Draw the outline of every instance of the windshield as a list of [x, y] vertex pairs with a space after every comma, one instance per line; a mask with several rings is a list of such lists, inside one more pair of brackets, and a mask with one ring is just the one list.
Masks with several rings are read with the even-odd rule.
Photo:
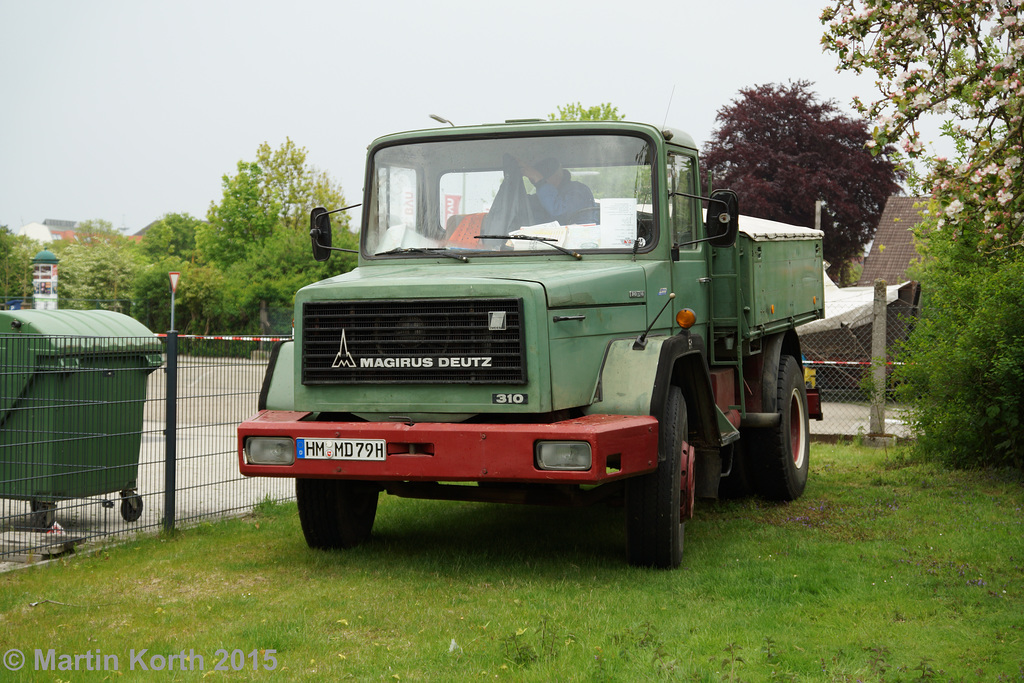
[[435, 257], [439, 251], [509, 255], [527, 251], [558, 252], [551, 245], [582, 251], [629, 251], [649, 248], [654, 234], [651, 192], [652, 148], [645, 139], [624, 135], [576, 135], [422, 142], [390, 146], [377, 150], [372, 159], [372, 185], [364, 250], [370, 254], [404, 254]]

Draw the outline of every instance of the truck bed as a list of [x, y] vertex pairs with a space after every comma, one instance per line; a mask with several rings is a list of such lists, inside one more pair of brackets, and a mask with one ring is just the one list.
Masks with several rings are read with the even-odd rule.
[[712, 260], [713, 298], [712, 307], [716, 336], [737, 327], [737, 318], [741, 338], [745, 340], [755, 339], [794, 324], [798, 325], [824, 317], [822, 241], [823, 231], [740, 215], [737, 250], [715, 250]]

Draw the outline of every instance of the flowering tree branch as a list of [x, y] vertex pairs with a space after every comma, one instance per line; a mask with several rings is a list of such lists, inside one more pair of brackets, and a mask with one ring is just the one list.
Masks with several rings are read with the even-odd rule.
[[[839, 57], [839, 70], [874, 71], [878, 76], [878, 97], [870, 102], [855, 100], [856, 109], [876, 123], [869, 146], [875, 151], [892, 142], [901, 142], [907, 161], [922, 160], [929, 172], [920, 180], [921, 188], [931, 192], [941, 214], [930, 228], [937, 231], [951, 225], [955, 235], [981, 252], [1005, 254], [1021, 250], [1024, 221], [1024, 75], [1024, 0], [836, 0], [821, 14], [826, 31], [821, 43]], [[928, 156], [916, 126], [925, 113], [951, 116], [943, 131], [957, 144], [956, 160]]]

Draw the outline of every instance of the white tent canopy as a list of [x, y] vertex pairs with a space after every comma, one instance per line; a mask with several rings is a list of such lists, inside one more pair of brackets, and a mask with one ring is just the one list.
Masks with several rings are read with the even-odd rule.
[[[800, 326], [798, 330], [800, 334], [809, 334], [838, 329], [842, 326], [853, 327], [869, 324], [873, 316], [874, 286], [868, 286], [839, 288], [825, 273], [824, 285], [825, 318]], [[899, 291], [906, 283], [886, 286], [886, 304], [889, 305], [897, 299]]]

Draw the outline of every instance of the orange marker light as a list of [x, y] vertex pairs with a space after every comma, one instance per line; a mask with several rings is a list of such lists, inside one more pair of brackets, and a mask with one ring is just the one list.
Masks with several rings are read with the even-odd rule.
[[684, 329], [689, 329], [696, 323], [696, 315], [694, 311], [685, 307], [676, 313], [676, 321], [679, 326]]

